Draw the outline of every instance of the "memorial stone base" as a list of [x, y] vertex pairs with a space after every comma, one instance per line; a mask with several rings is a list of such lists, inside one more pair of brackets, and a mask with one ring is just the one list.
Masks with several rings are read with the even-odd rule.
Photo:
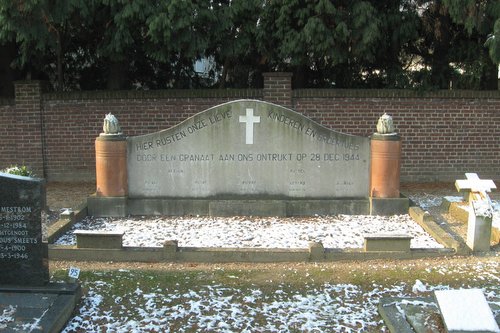
[[88, 205], [88, 212], [89, 216], [106, 217], [125, 217], [130, 215], [173, 216], [195, 215], [206, 216], [278, 216], [283, 217], [345, 214], [350, 215], [378, 215], [385, 216], [407, 214], [409, 207], [409, 200], [405, 198], [382, 198], [318, 200], [298, 200], [294, 199], [272, 200], [227, 200], [205, 199], [138, 199], [122, 197], [104, 197], [92, 196], [87, 199]]
[[[92, 216], [107, 217], [123, 217], [131, 215], [155, 215], [178, 216], [190, 215], [211, 216], [236, 216], [240, 215], [253, 216], [304, 216], [344, 214], [349, 215], [370, 215], [370, 202], [369, 198], [363, 199], [301, 200], [293, 199], [255, 200], [250, 199], [234, 200], [202, 199], [176, 199], [112, 198], [90, 196], [88, 200], [88, 214]], [[395, 209], [394, 213], [387, 215], [401, 214], [402, 209], [400, 204], [392, 202], [389, 206], [384, 208], [384, 212], [390, 213], [389, 209]], [[407, 208], [404, 214], [408, 213], [408, 205], [407, 201], [401, 205]]]

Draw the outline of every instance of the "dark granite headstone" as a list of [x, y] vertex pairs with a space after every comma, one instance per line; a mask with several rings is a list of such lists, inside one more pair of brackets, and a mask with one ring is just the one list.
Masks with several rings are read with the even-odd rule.
[[24, 286], [41, 286], [47, 284], [49, 280], [47, 245], [42, 242], [41, 212], [45, 199], [45, 180], [0, 173], [0, 284]]

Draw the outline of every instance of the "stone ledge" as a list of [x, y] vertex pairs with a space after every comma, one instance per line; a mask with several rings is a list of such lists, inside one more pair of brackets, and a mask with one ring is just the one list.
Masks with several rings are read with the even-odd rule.
[[293, 73], [291, 72], [264, 72], [262, 74], [264, 78], [279, 77], [292, 77], [293, 75]]
[[64, 233], [71, 229], [75, 222], [81, 220], [87, 216], [87, 201], [85, 200], [80, 204], [72, 211], [67, 214], [68, 215], [61, 214], [59, 220], [54, 223], [50, 225], [47, 231], [47, 239], [48, 243], [52, 243]]
[[361, 249], [323, 249], [319, 246], [310, 244], [308, 249], [291, 249], [235, 248], [213, 248], [179, 247], [169, 243], [162, 247], [124, 247], [120, 249], [100, 249], [78, 248], [74, 246], [65, 246], [49, 245], [49, 260], [88, 261], [104, 262], [108, 261], [121, 262], [183, 262], [206, 263], [261, 262], [329, 262], [341, 260], [408, 259], [414, 259], [453, 256], [455, 251], [448, 249], [412, 249], [407, 252], [391, 252], [381, 251], [365, 252]]
[[404, 197], [396, 198], [383, 198], [369, 197], [370, 205], [370, 215], [376, 215], [387, 216], [396, 215], [407, 214], [409, 209], [409, 203], [410, 203], [409, 199]]
[[404, 234], [373, 234], [371, 235], [367, 235], [364, 237], [365, 241], [364, 246], [364, 252], [383, 251], [391, 251], [410, 252], [410, 244], [412, 237], [408, 235]]
[[107, 217], [122, 217], [127, 216], [127, 197], [99, 197], [94, 194], [94, 195], [88, 197], [87, 201], [88, 207], [88, 215], [92, 216]]
[[[313, 199], [253, 200], [184, 199], [142, 199], [122, 197], [98, 197], [94, 195], [88, 198], [88, 214], [93, 216], [106, 217], [124, 217], [130, 215], [155, 215], [178, 216], [190, 215], [211, 216], [245, 215], [254, 216], [304, 216], [344, 214], [355, 215], [369, 215], [369, 199], [335, 199], [329, 200]], [[392, 209], [390, 214], [395, 214]]]
[[[82, 291], [80, 285], [76, 283], [51, 283], [47, 285], [39, 287], [0, 287], [0, 303], [13, 305], [19, 310], [14, 316], [14, 322], [10, 322], [17, 326], [27, 320], [21, 313], [29, 313], [35, 318], [39, 318], [38, 323], [39, 327], [31, 331], [42, 332], [60, 332], [70, 318], [82, 295]], [[8, 321], [5, 329], [7, 332], [16, 331], [11, 329]]]
[[[411, 324], [412, 320], [411, 316], [408, 314], [404, 314], [399, 311], [396, 304], [406, 300], [416, 301], [419, 303], [432, 303], [435, 299], [428, 297], [423, 298], [421, 297], [410, 298], [392, 297], [383, 297], [378, 304], [378, 312], [391, 333], [419, 333], [430, 332], [423, 322], [419, 326], [415, 327]], [[436, 312], [438, 312], [437, 307], [434, 306]], [[424, 309], [427, 307], [421, 307]]]
[[460, 242], [455, 239], [447, 232], [435, 222], [431, 215], [427, 211], [423, 211], [420, 207], [410, 207], [409, 211], [409, 215], [428, 233], [440, 243], [447, 247], [455, 250], [457, 254], [462, 255], [466, 255], [470, 253], [470, 249], [463, 243]]
[[128, 99], [136, 99], [140, 100], [153, 99], [186, 98], [255, 98], [259, 99], [263, 97], [263, 89], [201, 89], [197, 90], [185, 89], [173, 89], [171, 90], [160, 90], [140, 91], [134, 90], [112, 91], [78, 91], [70, 92], [46, 93], [42, 95], [44, 101], [84, 100], [97, 100]]
[[122, 241], [124, 233], [123, 231], [110, 231], [88, 230], [76, 230], [73, 232], [76, 236], [77, 244], [77, 248], [84, 248], [107, 249], [122, 249]]

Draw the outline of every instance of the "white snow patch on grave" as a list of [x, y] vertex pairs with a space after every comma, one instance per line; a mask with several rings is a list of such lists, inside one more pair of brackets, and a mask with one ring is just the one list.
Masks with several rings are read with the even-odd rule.
[[423, 282], [418, 279], [415, 282], [415, 283], [412, 288], [412, 292], [415, 293], [427, 292], [427, 288]]
[[492, 201], [493, 212], [492, 225], [495, 227], [500, 229], [500, 202], [498, 201]]
[[59, 238], [54, 244], [63, 245], [75, 244], [75, 238], [72, 232], [76, 229], [109, 231], [120, 230], [124, 231], [123, 245], [129, 247], [162, 247], [165, 240], [177, 240], [179, 245], [185, 247], [265, 248], [308, 248], [309, 241], [322, 242], [325, 248], [364, 248], [364, 235], [377, 233], [394, 234], [407, 234], [412, 237], [411, 248], [444, 248], [428, 234], [408, 215], [390, 216], [391, 217], [358, 215], [339, 215], [337, 216], [320, 216], [305, 218], [268, 218], [234, 217], [223, 218], [217, 217], [164, 217], [138, 218], [87, 218], [74, 226], [73, 230]]
[[473, 202], [474, 208], [474, 212], [476, 216], [491, 218], [493, 217], [493, 208], [489, 199], [490, 198], [483, 200], [478, 200]]
[[437, 195], [425, 193], [421, 194], [417, 194], [419, 195], [411, 194], [407, 197], [410, 199], [423, 209], [426, 209], [432, 207], [440, 206], [442, 202], [442, 197], [438, 195]]
[[451, 203], [455, 202], [456, 203], [461, 202], [463, 201], [463, 197], [459, 196], [445, 196], [444, 199]]
[[15, 320], [13, 316], [14, 316], [18, 308], [11, 305], [8, 305], [3, 311], [1, 315], [0, 313], [0, 329], [4, 329], [7, 328], [7, 324], [10, 322], [12, 322]]
[[[203, 286], [198, 290], [193, 290], [179, 294], [176, 290], [164, 291], [156, 293], [130, 293], [127, 297], [131, 304], [147, 304], [143, 307], [117, 307], [117, 311], [112, 315], [99, 309], [100, 302], [95, 301], [96, 293], [101, 287], [91, 286], [91, 293], [85, 297], [78, 315], [70, 320], [63, 332], [84, 331], [99, 331], [99, 327], [114, 332], [190, 332], [194, 331], [239, 332], [320, 332], [327, 331], [358, 332], [369, 331], [379, 324], [377, 305], [382, 294], [400, 294], [404, 288], [402, 285], [387, 287], [383, 292], [370, 293], [365, 292], [358, 286], [347, 284], [332, 285], [327, 284], [313, 288], [305, 286], [305, 290], [287, 292], [276, 292], [272, 295], [266, 294], [259, 290], [249, 290], [216, 285]], [[177, 324], [175, 330], [170, 326], [174, 320]], [[110, 286], [102, 286], [105, 293]]]
[[471, 332], [482, 331], [500, 333], [500, 330], [497, 324], [490, 308], [481, 290], [479, 289], [464, 289], [462, 290], [449, 290], [435, 291], [435, 296], [442, 315], [443, 320], [449, 332], [450, 331], [458, 331]]

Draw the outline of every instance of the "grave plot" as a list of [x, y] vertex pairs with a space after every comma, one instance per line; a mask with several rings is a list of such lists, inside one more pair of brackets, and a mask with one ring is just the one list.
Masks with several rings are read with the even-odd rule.
[[[385, 114], [380, 118], [376, 133], [371, 138], [344, 134], [324, 127], [301, 114], [280, 106], [255, 100], [241, 100], [222, 104], [201, 112], [170, 129], [135, 137], [126, 137], [119, 129], [118, 120], [110, 115], [106, 116], [104, 130], [96, 140], [96, 195], [88, 198], [89, 217], [75, 226], [80, 242], [75, 240], [73, 231], [56, 240], [56, 245], [75, 245], [79, 248], [108, 248], [111, 241], [117, 249], [146, 248], [169, 248], [168, 253], [186, 253], [186, 248], [207, 249], [225, 248], [252, 249], [305, 249], [305, 258], [321, 260], [332, 250], [362, 249], [366, 252], [408, 252], [412, 249], [443, 249], [442, 245], [430, 237], [408, 214], [409, 199], [400, 196], [399, 181], [401, 138], [396, 133], [390, 116]], [[367, 245], [367, 241], [389, 243], [374, 247]], [[100, 238], [94, 242], [82, 241], [93, 236]], [[402, 237], [411, 241], [410, 245], [401, 241]], [[393, 248], [390, 242], [401, 242]], [[117, 131], [107, 131], [111, 126]]]
[[302, 218], [262, 218], [240, 217], [221, 218], [211, 217], [191, 217], [117, 218], [95, 218], [89, 217], [76, 224], [73, 229], [58, 239], [54, 244], [63, 245], [76, 245], [74, 230], [124, 231], [123, 245], [131, 247], [161, 247], [166, 240], [177, 240], [179, 246], [190, 247], [263, 248], [307, 248], [309, 242], [321, 242], [325, 248], [354, 249], [363, 248], [364, 237], [371, 234], [406, 234], [412, 237], [411, 248], [444, 248], [407, 215], [403, 215], [388, 217], [352, 215]]

